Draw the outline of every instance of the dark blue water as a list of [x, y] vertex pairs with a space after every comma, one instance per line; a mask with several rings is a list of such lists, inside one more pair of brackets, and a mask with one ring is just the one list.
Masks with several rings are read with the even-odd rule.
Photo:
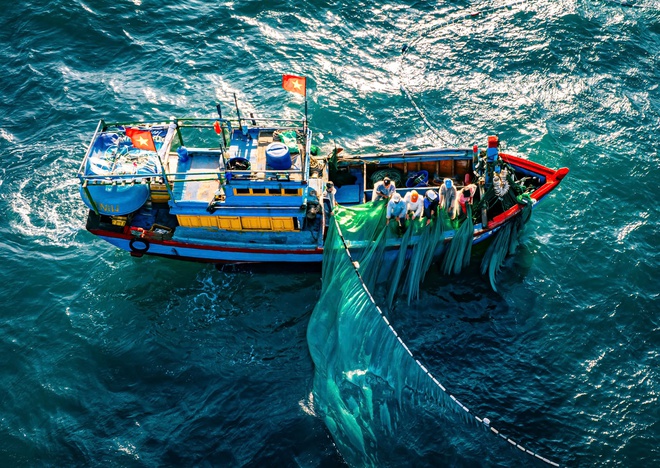
[[[574, 466], [656, 466], [660, 461], [660, 313], [658, 189], [660, 106], [660, 5], [650, 0], [633, 9], [608, 1], [527, 1], [503, 9], [507, 2], [356, 2], [316, 1], [177, 2], [163, 1], [2, 2], [0, 12], [0, 238], [1, 356], [0, 462], [3, 466], [68, 465], [139, 466], [170, 465], [333, 466], [343, 462], [310, 398], [313, 370], [304, 333], [320, 289], [319, 272], [273, 268], [247, 272], [219, 271], [209, 266], [146, 258], [136, 260], [85, 232], [85, 209], [78, 196], [76, 171], [98, 119], [213, 116], [216, 101], [230, 114], [235, 92], [244, 113], [301, 116], [302, 102], [279, 87], [282, 72], [308, 76], [311, 124], [326, 146], [335, 141], [351, 151], [392, 150], [443, 143], [484, 144], [486, 136], [497, 132], [510, 150], [549, 166], [572, 168], [559, 190], [539, 206], [524, 233], [522, 246], [501, 272], [497, 295], [478, 274], [449, 280], [431, 273], [415, 306], [399, 304], [391, 320], [413, 350], [447, 388], [478, 415], [489, 418], [510, 437], [555, 461]], [[424, 431], [429, 414], [411, 412], [403, 427], [421, 433], [413, 465], [475, 465], [484, 449], [505, 466], [530, 462], [475, 428], [444, 425], [435, 438]], [[431, 131], [401, 90], [403, 84], [437, 130]], [[397, 452], [395, 437], [382, 448], [382, 460]], [[481, 16], [449, 22], [468, 11], [484, 11]], [[401, 60], [402, 44], [414, 45]]]

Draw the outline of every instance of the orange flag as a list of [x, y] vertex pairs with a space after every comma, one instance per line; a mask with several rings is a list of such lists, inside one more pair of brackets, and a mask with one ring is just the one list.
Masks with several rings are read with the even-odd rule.
[[306, 78], [293, 75], [283, 75], [282, 80], [282, 87], [287, 91], [300, 94], [306, 97]]
[[125, 128], [125, 134], [130, 137], [133, 145], [136, 148], [149, 151], [156, 151], [156, 150], [151, 131], [147, 130], [142, 130], [134, 128]]

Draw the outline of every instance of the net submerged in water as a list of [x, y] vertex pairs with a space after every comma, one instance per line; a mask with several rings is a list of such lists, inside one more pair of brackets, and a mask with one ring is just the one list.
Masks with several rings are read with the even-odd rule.
[[[403, 411], [413, 402], [429, 402], [446, 417], [468, 421], [499, 435], [513, 446], [543, 462], [557, 466], [555, 463], [521, 446], [492, 428], [489, 421], [476, 416], [447, 390], [413, 355], [374, 300], [367, 283], [374, 285], [380, 280], [389, 280], [391, 287], [386, 300], [391, 304], [404, 272], [408, 267], [406, 288], [409, 296], [415, 293], [412, 281], [417, 282], [417, 289], [433, 259], [442, 248], [448, 221], [442, 216], [427, 225], [425, 220], [411, 222], [403, 235], [393, 226], [384, 226], [384, 204], [368, 204], [350, 209], [339, 207], [331, 221], [324, 249], [322, 293], [309, 322], [307, 338], [311, 355], [315, 365], [314, 385], [315, 407], [322, 416], [344, 459], [352, 466], [374, 466], [382, 464], [379, 454], [392, 452], [391, 443], [405, 444], [405, 440], [415, 440], [415, 435], [404, 431], [406, 417]], [[387, 258], [389, 262], [385, 269], [382, 262]], [[352, 255], [351, 250], [356, 249], [356, 259]]]

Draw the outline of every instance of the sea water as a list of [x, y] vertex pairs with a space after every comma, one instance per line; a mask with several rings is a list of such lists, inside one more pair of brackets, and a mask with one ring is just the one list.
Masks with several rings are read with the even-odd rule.
[[[310, 124], [322, 149], [337, 144], [354, 154], [435, 145], [485, 146], [487, 134], [498, 134], [509, 151], [551, 167], [570, 167], [570, 175], [535, 211], [516, 254], [504, 264], [495, 294], [474, 267], [457, 278], [444, 278], [436, 268], [428, 274], [417, 302], [398, 301], [390, 320], [412, 351], [463, 404], [518, 442], [564, 465], [656, 466], [660, 461], [659, 344], [658, 128], [660, 124], [660, 6], [654, 0], [630, 2], [636, 9], [614, 1], [466, 2], [393, 2], [281, 1], [199, 2], [145, 1], [5, 2], [1, 4], [0, 31], [0, 259], [0, 353], [3, 357], [0, 450], [1, 465], [112, 466], [333, 466], [345, 463], [311, 397], [313, 369], [305, 334], [320, 290], [320, 269], [297, 270], [278, 265], [256, 270], [218, 271], [212, 266], [153, 258], [135, 259], [88, 234], [75, 175], [97, 121], [214, 115], [216, 102], [232, 117], [234, 92], [243, 114], [302, 116], [304, 101], [280, 87], [283, 72], [307, 77]], [[489, 434], [413, 407], [399, 426], [420, 433], [410, 450], [412, 465], [475, 465], [484, 449], [505, 465], [531, 462]], [[378, 453], [381, 463], [400, 461], [396, 436]]]

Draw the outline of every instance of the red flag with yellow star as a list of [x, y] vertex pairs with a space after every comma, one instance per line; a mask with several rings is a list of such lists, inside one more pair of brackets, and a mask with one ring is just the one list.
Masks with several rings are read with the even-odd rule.
[[156, 150], [151, 131], [147, 130], [142, 130], [135, 128], [125, 128], [125, 134], [130, 137], [133, 145], [136, 148], [149, 151], [156, 151]]
[[293, 75], [283, 75], [282, 80], [282, 87], [287, 91], [300, 94], [306, 97], [306, 78]]

